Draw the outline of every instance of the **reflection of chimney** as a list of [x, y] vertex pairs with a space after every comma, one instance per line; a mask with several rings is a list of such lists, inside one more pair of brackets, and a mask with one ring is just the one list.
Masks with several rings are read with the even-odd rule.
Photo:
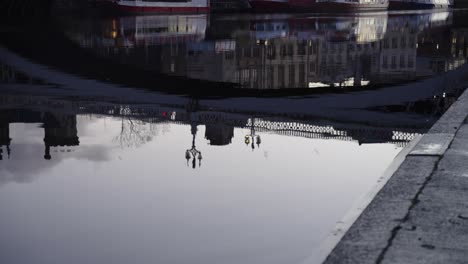
[[50, 147], [65, 146], [79, 146], [79, 139], [77, 134], [77, 128], [76, 115], [65, 115], [45, 113], [44, 118], [44, 125], [45, 135], [44, 139], [45, 147], [45, 153], [44, 158], [48, 160], [51, 159], [50, 151]]
[[210, 145], [222, 146], [230, 144], [234, 135], [234, 127], [226, 125], [216, 124], [214, 125], [206, 125], [205, 136], [205, 138], [209, 140], [210, 141]]

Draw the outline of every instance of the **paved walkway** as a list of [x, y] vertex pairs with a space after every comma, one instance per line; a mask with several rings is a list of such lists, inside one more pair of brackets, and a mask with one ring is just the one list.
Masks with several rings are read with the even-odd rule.
[[405, 160], [345, 235], [325, 261], [326, 264], [339, 263], [386, 263], [425, 264], [468, 263], [468, 124], [467, 120], [468, 110], [468, 89], [416, 145], [407, 156]]

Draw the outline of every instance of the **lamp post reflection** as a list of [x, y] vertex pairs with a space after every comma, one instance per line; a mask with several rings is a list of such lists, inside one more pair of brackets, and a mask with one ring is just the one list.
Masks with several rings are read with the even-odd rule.
[[257, 144], [257, 147], [258, 149], [261, 143], [261, 138], [259, 135], [255, 135], [255, 128], [254, 124], [255, 122], [255, 118], [250, 118], [250, 134], [245, 135], [245, 141], [244, 141], [247, 146], [250, 144], [253, 151], [255, 148], [255, 144]]
[[196, 167], [196, 160], [198, 160], [198, 167], [202, 166], [201, 165], [202, 155], [200, 151], [196, 149], [195, 142], [197, 132], [198, 120], [196, 110], [197, 112], [198, 106], [198, 100], [196, 99], [191, 99], [189, 103], [186, 107], [187, 111], [188, 111], [191, 125], [192, 143], [192, 144], [191, 148], [186, 150], [185, 155], [185, 157], [187, 161], [187, 167], [191, 158], [192, 162], [192, 168], [195, 169]]
[[185, 155], [185, 157], [187, 161], [187, 167], [191, 158], [192, 160], [192, 168], [195, 169], [196, 167], [196, 161], [198, 158], [198, 166], [200, 167], [201, 165], [202, 155], [200, 151], [196, 149], [195, 142], [196, 135], [197, 131], [197, 126], [196, 124], [192, 124], [191, 127], [192, 141], [192, 145], [191, 149], [187, 149]]

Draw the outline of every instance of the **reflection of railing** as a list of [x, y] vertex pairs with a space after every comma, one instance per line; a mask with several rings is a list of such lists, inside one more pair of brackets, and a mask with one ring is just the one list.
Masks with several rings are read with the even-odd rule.
[[[256, 118], [253, 124], [257, 131], [273, 131], [278, 134], [311, 138], [330, 139], [349, 141], [355, 141], [358, 134], [371, 136], [377, 139], [381, 139], [382, 142], [403, 143], [411, 141], [420, 134], [415, 132], [406, 132], [396, 131], [380, 130], [376, 129], [373, 131], [367, 129], [357, 128], [349, 128], [345, 130], [338, 130], [331, 126], [323, 126], [297, 122], [286, 122], [270, 121]], [[246, 126], [248, 127], [253, 125], [250, 118]]]
[[[318, 125], [309, 123], [306, 121], [297, 121], [269, 120], [261, 118], [250, 119], [242, 115], [230, 114], [219, 112], [200, 112], [197, 116], [197, 124], [221, 124], [229, 125], [233, 127], [254, 129], [257, 132], [272, 132], [276, 134], [282, 135], [321, 139], [332, 139], [348, 141], [369, 142], [375, 143], [378, 142], [385, 143], [390, 142], [400, 146], [405, 145], [421, 133], [415, 132], [408, 132], [390, 128], [380, 128], [364, 127], [350, 125], [348, 128], [345, 123], [342, 129], [337, 129], [331, 125]], [[138, 108], [133, 111], [126, 112], [127, 115], [131, 115], [135, 118], [141, 118], [148, 122], [168, 122], [180, 124], [190, 124], [190, 121], [185, 112], [168, 112], [163, 109], [155, 109]], [[252, 136], [255, 138], [255, 144], [260, 142], [256, 135], [251, 133], [248, 138], [248, 144], [253, 143]], [[107, 113], [118, 113], [122, 111], [111, 111], [103, 110]], [[145, 113], [145, 109], [150, 110], [148, 114]], [[175, 118], [169, 118], [170, 116]]]
[[[197, 113], [196, 117], [191, 117], [186, 111], [172, 107], [160, 107], [152, 105], [126, 105], [88, 101], [89, 102], [55, 100], [43, 97], [18, 96], [2, 95], [0, 99], [3, 103], [0, 108], [8, 109], [9, 105], [36, 109], [45, 112], [55, 112], [74, 115], [109, 116], [119, 117], [138, 121], [133, 124], [150, 123], [150, 124], [167, 122], [192, 125], [194, 123], [202, 125], [219, 124], [233, 127], [254, 129], [255, 132], [272, 132], [276, 134], [311, 138], [332, 139], [363, 142], [390, 142], [397, 144], [408, 142], [418, 135], [418, 130], [407, 129], [401, 130], [396, 128], [378, 127], [372, 127], [348, 124], [319, 122], [314, 124], [313, 121], [304, 121], [280, 119], [250, 118], [240, 114], [220, 112], [202, 111]], [[250, 133], [255, 137], [259, 134]], [[253, 139], [249, 137], [249, 144]], [[260, 142], [255, 138], [256, 143]]]

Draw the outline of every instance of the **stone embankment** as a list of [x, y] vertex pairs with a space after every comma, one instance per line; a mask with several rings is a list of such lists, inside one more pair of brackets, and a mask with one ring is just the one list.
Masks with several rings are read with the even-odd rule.
[[449, 109], [433, 127], [420, 140], [409, 153], [400, 166], [346, 233], [324, 262], [328, 264], [342, 263], [373, 264], [387, 263], [428, 264], [468, 263], [468, 124], [467, 120], [468, 110], [468, 89]]

